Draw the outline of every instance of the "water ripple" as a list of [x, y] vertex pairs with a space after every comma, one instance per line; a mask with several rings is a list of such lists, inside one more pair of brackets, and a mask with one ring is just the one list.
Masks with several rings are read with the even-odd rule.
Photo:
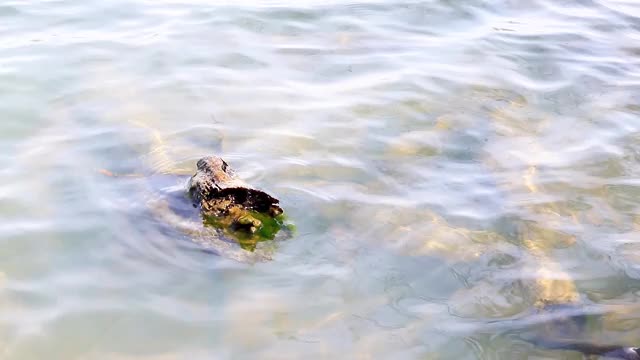
[[[637, 345], [640, 208], [640, 107], [639, 6], [632, 0], [433, 1], [252, 1], [215, 2], [193, 0], [61, 1], [33, 2], [12, 0], [0, 5], [0, 95], [0, 180], [0, 306], [0, 357], [9, 359], [76, 358], [96, 359], [249, 358], [463, 358], [562, 357], [563, 352], [536, 349], [521, 338], [522, 332], [549, 319], [532, 308], [541, 296], [536, 287], [560, 283], [582, 302], [579, 314], [601, 317], [599, 329], [585, 330], [584, 339]], [[220, 153], [244, 179], [277, 195], [299, 232], [293, 239], [280, 243], [274, 261], [250, 266], [204, 252], [188, 238], [151, 216], [147, 200], [156, 190], [139, 178], [113, 177], [104, 174], [153, 174], [165, 169], [188, 176], [199, 156]], [[186, 178], [169, 177], [164, 185], [179, 189]]]

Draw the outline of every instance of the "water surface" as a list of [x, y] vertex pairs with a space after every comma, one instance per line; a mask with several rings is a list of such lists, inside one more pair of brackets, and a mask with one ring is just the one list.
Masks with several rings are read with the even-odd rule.
[[[603, 318], [583, 334], [587, 340], [640, 346], [640, 7], [634, 0], [554, 1], [318, 1], [26, 1], [14, 0], [0, 4], [0, 324], [0, 359], [524, 359], [529, 358], [580, 359], [579, 353], [537, 348], [522, 339], [520, 328], [536, 318], [535, 307], [548, 283], [564, 285], [553, 297], [567, 296]], [[247, 181], [278, 196], [298, 230], [295, 237], [279, 244], [274, 261], [253, 265], [240, 264], [199, 250], [186, 236], [161, 228], [146, 207], [147, 190], [132, 178], [105, 176], [103, 169], [118, 174], [148, 173], [167, 168], [182, 173], [192, 171], [198, 158], [211, 153], [223, 156]]]

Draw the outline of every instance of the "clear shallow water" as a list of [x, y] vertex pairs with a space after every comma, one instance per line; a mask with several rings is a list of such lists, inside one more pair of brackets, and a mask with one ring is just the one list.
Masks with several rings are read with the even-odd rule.
[[[522, 340], [521, 329], [541, 317], [531, 312], [542, 297], [574, 297], [584, 312], [605, 315], [582, 336], [603, 343], [640, 344], [640, 169], [640, 7], [632, 1], [494, 1], [364, 2], [353, 4], [318, 2], [209, 2], [187, 1], [129, 1], [6, 1], [0, 7], [0, 182], [0, 359], [211, 359], [260, 358], [455, 359], [581, 358], [577, 353], [539, 349]], [[274, 262], [248, 266], [197, 251], [184, 236], [163, 230], [147, 213], [144, 192], [134, 180], [104, 176], [100, 169], [126, 174], [165, 168], [190, 172], [199, 156], [212, 153], [223, 155], [247, 181], [278, 195], [299, 233], [280, 245]]]

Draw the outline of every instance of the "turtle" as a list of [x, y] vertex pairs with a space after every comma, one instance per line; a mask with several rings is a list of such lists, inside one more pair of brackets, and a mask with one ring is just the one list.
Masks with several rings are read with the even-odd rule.
[[206, 251], [243, 263], [253, 263], [272, 260], [276, 242], [289, 238], [293, 235], [294, 227], [287, 219], [277, 199], [264, 191], [250, 185], [243, 181], [226, 161], [215, 155], [201, 157], [197, 162], [195, 172], [191, 176], [167, 173], [139, 174], [118, 174], [105, 170], [100, 171], [103, 175], [133, 178], [139, 186], [137, 191], [144, 193], [145, 206], [158, 224], [166, 228], [175, 230], [183, 234]]
[[[126, 179], [132, 186], [117, 187], [117, 191], [128, 191], [133, 188], [133, 193], [126, 192], [126, 203], [135, 203], [136, 215], [151, 215], [153, 219], [152, 229], [181, 234], [199, 245], [206, 251], [239, 261], [250, 263], [272, 259], [276, 242], [293, 236], [294, 226], [289, 222], [275, 198], [241, 180], [226, 161], [215, 155], [202, 156], [206, 154], [221, 154], [223, 141], [222, 126], [213, 114], [209, 114], [212, 119], [186, 125], [154, 106], [154, 96], [140, 88], [137, 81], [109, 65], [96, 67], [86, 80], [95, 83], [92, 93], [88, 97], [89, 103], [108, 104], [109, 112], [89, 117], [117, 135], [117, 157], [108, 152], [106, 162], [115, 161], [116, 169], [94, 169], [103, 175]], [[199, 114], [197, 110], [180, 110], [180, 116]], [[262, 206], [269, 202], [268, 210]], [[171, 93], [174, 98], [180, 95]]]
[[[503, 283], [516, 291], [515, 293], [507, 292], [507, 296], [514, 295], [531, 302], [532, 307], [514, 319], [504, 319], [489, 321], [481, 320], [483, 332], [489, 330], [491, 334], [497, 331], [515, 335], [515, 337], [542, 349], [555, 350], [576, 351], [588, 356], [598, 356], [608, 359], [619, 359], [640, 360], [640, 347], [620, 344], [630, 340], [598, 339], [593, 334], [611, 330], [607, 325], [619, 323], [617, 319], [630, 310], [619, 306], [608, 306], [592, 304], [584, 300], [572, 278], [552, 256], [553, 241], [557, 241], [557, 236], [551, 236], [547, 233], [526, 222], [522, 222], [515, 227], [522, 251], [532, 273], [528, 273], [523, 277], [517, 277], [515, 281]], [[469, 298], [469, 293], [476, 293], [476, 288], [473, 286], [460, 292], [458, 298]], [[488, 289], [483, 289], [481, 282], [478, 286], [478, 294], [486, 293]], [[481, 294], [472, 298], [482, 298]], [[498, 276], [500, 283], [503, 277]]]
[[264, 240], [274, 239], [276, 234], [281, 230], [286, 234], [292, 229], [292, 225], [286, 223], [283, 210], [279, 204], [279, 200], [263, 191], [248, 184], [239, 178], [234, 170], [220, 157], [211, 154], [198, 160], [196, 173], [188, 180], [187, 191], [193, 207], [199, 209], [207, 224], [222, 230], [224, 234], [236, 238], [244, 249], [255, 250], [257, 243]]
[[549, 304], [515, 318], [490, 321], [480, 324], [481, 332], [493, 337], [494, 333], [501, 333], [502, 337], [506, 337], [528, 343], [539, 349], [579, 352], [589, 359], [596, 357], [606, 359], [640, 360], [640, 347], [634, 347], [617, 343], [613, 341], [602, 342], [589, 337], [588, 331], [602, 327], [606, 317], [617, 310], [594, 306], [577, 306], [577, 304]]
[[105, 169], [99, 169], [99, 173], [112, 177], [130, 178], [137, 186], [135, 190], [141, 196], [145, 208], [159, 226], [183, 234], [206, 251], [244, 263], [253, 263], [272, 260], [276, 243], [292, 237], [295, 230], [294, 225], [290, 223], [279, 204], [279, 200], [265, 192], [241, 180], [237, 173], [227, 162], [217, 155], [206, 155], [197, 160], [195, 168], [189, 171], [185, 161], [175, 156], [175, 151], [158, 131], [144, 124], [140, 126], [151, 132], [151, 150], [145, 154], [143, 163], [149, 164], [149, 169], [138, 173], [115, 173]]
[[[640, 360], [640, 347], [634, 344], [634, 334], [619, 339], [616, 328], [628, 319], [625, 315], [638, 310], [633, 306], [593, 304], [583, 298], [573, 280], [549, 254], [550, 250], [543, 247], [544, 242], [550, 240], [533, 234], [524, 225], [518, 231], [523, 243], [520, 253], [528, 263], [526, 267], [533, 272], [518, 276], [512, 281], [505, 281], [503, 273], [496, 273], [497, 276], [489, 279], [483, 274], [479, 282], [456, 292], [449, 301], [449, 311], [459, 317], [469, 318], [472, 332], [494, 339], [496, 334], [501, 334], [500, 339], [516, 339], [540, 349], [579, 352], [586, 356], [599, 356], [606, 359], [621, 359]], [[496, 293], [506, 296], [503, 300], [488, 306], [486, 316], [495, 316], [495, 310], [514, 300], [519, 304], [509, 316], [509, 308], [503, 308], [502, 313], [506, 318], [490, 320], [478, 317], [476, 300], [484, 301]], [[514, 250], [506, 247], [505, 252], [486, 249], [482, 262], [499, 263], [500, 256], [513, 254], [513, 262], [517, 256]], [[519, 312], [520, 300], [531, 305], [525, 312]], [[466, 305], [470, 305], [471, 312], [465, 312]], [[500, 284], [498, 288], [493, 286]]]
[[634, 347], [617, 344], [601, 344], [594, 341], [585, 341], [585, 332], [592, 326], [600, 326], [604, 315], [595, 310], [591, 311], [575, 304], [549, 304], [541, 308], [537, 315], [537, 320], [522, 327], [518, 337], [540, 348], [577, 351], [586, 355], [600, 356], [607, 359], [617, 359], [640, 360], [640, 347]]

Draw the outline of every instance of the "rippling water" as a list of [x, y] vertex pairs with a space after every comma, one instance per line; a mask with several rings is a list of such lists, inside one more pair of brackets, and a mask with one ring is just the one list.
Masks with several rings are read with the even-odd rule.
[[[375, 1], [352, 3], [317, 1], [70, 1], [14, 1], [0, 4], [0, 332], [0, 359], [288, 359], [311, 358], [388, 359], [472, 359], [581, 358], [576, 352], [540, 348], [524, 340], [521, 330], [537, 320], [536, 304], [549, 298], [577, 303], [585, 314], [593, 312], [600, 320], [581, 334], [581, 340], [640, 346], [640, 6], [635, 0]], [[145, 190], [133, 179], [104, 176], [104, 170], [124, 174], [170, 170], [191, 172], [199, 156], [220, 153], [249, 182], [277, 195], [298, 230], [295, 237], [279, 244], [274, 261], [249, 266], [199, 251], [182, 235], [164, 229], [146, 213]]]

